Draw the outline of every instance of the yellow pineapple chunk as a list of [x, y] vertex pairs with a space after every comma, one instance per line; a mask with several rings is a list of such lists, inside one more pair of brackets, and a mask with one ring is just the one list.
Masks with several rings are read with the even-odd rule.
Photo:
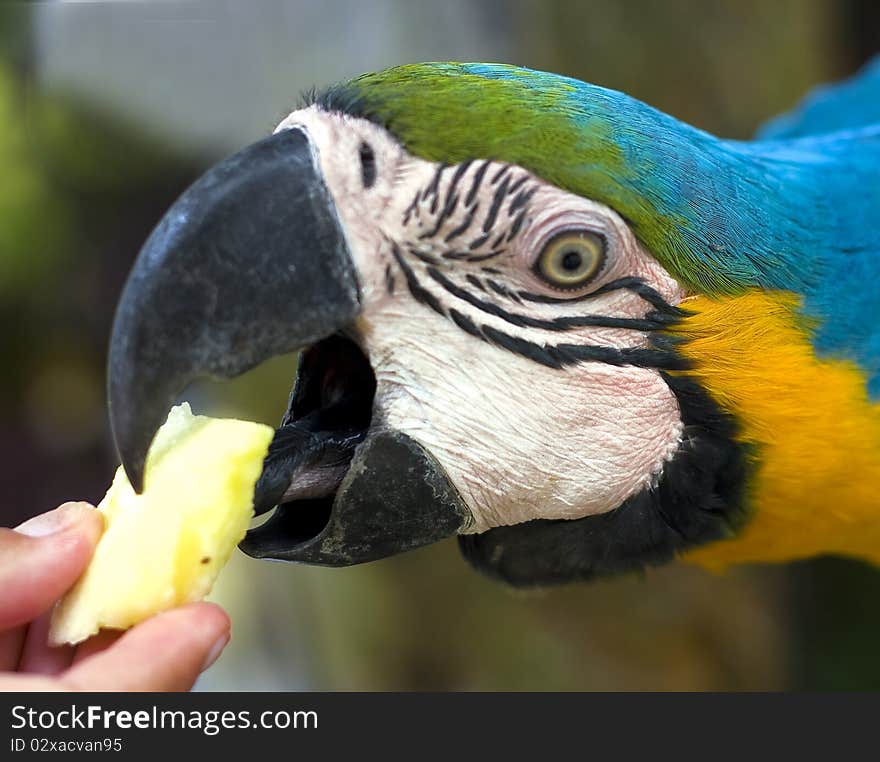
[[106, 525], [88, 569], [53, 611], [49, 639], [52, 644], [79, 643], [103, 628], [126, 629], [156, 613], [206, 597], [218, 573], [246, 531], [253, 513], [253, 493], [274, 430], [268, 426], [250, 422], [193, 415], [187, 402], [172, 409], [152, 444], [146, 463], [144, 494], [136, 495], [121, 466], [99, 507]]

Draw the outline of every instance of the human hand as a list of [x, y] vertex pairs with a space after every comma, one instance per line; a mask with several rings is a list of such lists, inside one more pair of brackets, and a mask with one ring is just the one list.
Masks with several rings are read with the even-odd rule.
[[230, 621], [224, 611], [216, 605], [204, 603], [186, 605], [155, 616], [125, 632], [103, 631], [78, 646], [49, 647], [47, 640], [51, 607], [74, 583], [87, 566], [102, 531], [102, 516], [87, 503], [68, 503], [55, 510], [33, 518], [13, 530], [0, 527], [0, 671], [0, 691], [177, 691], [190, 689], [200, 673], [215, 661], [229, 640]]

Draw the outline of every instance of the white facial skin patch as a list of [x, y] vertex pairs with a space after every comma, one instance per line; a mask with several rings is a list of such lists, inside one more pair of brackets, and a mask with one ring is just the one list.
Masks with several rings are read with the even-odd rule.
[[[355, 328], [376, 375], [373, 424], [398, 429], [422, 444], [440, 463], [473, 514], [470, 532], [541, 518], [575, 518], [607, 512], [652, 483], [679, 446], [683, 429], [677, 401], [657, 368], [646, 361], [657, 304], [675, 306], [685, 295], [680, 286], [642, 247], [623, 220], [608, 207], [558, 189], [519, 167], [479, 159], [447, 167], [411, 156], [387, 131], [366, 121], [312, 107], [292, 113], [277, 129], [302, 126], [313, 141], [328, 189], [334, 199], [358, 275], [363, 310]], [[595, 271], [579, 286], [561, 288], [541, 274], [536, 262], [551, 243], [567, 235], [601, 242], [603, 252]]]

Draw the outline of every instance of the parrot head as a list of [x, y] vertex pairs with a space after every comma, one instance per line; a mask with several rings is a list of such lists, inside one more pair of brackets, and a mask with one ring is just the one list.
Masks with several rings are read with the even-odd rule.
[[700, 374], [700, 359], [685, 348], [700, 341], [681, 332], [703, 295], [729, 299], [753, 288], [797, 288], [812, 276], [807, 266], [795, 266], [771, 204], [744, 203], [741, 185], [747, 155], [722, 142], [619, 93], [557, 76], [498, 64], [418, 64], [370, 74], [313, 95], [279, 125], [275, 133], [213, 167], [175, 202], [145, 244], [123, 292], [111, 340], [109, 383], [111, 422], [122, 462], [135, 488], [142, 487], [146, 452], [169, 407], [190, 381], [199, 376], [232, 377], [279, 353], [301, 352], [291, 401], [270, 449], [255, 496], [257, 512], [275, 511], [241, 543], [252, 556], [335, 566], [369, 561], [457, 535], [465, 557], [480, 570], [514, 585], [550, 584], [641, 568], [737, 535], [750, 518], [749, 487], [755, 451], [732, 404]]

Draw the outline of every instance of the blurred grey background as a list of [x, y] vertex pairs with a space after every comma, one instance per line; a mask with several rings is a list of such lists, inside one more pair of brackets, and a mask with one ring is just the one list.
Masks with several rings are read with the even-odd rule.
[[[109, 326], [122, 282], [143, 240], [174, 198], [210, 163], [269, 132], [296, 104], [301, 91], [367, 71], [418, 60], [502, 61], [559, 72], [624, 91], [712, 132], [746, 139], [761, 121], [791, 106], [814, 84], [848, 75], [880, 48], [880, 5], [866, 0], [737, 0], [705, 2], [572, 1], [282, 0], [254, 2], [53, 2], [0, 4], [0, 268], [0, 345], [6, 373], [0, 374], [2, 524], [9, 526], [70, 498], [100, 499], [115, 467], [104, 411], [104, 363]], [[498, 690], [879, 688], [880, 670], [875, 645], [880, 634], [880, 575], [863, 565], [831, 559], [774, 568], [742, 568], [721, 577], [675, 565], [645, 575], [527, 595], [514, 594], [470, 572], [451, 541], [403, 556], [350, 569], [326, 570], [254, 561], [237, 552], [211, 596], [232, 612], [234, 636], [224, 656], [199, 682], [201, 690], [472, 689]], [[293, 378], [295, 357], [279, 358], [229, 384], [203, 384], [189, 394], [200, 411], [278, 423]]]

